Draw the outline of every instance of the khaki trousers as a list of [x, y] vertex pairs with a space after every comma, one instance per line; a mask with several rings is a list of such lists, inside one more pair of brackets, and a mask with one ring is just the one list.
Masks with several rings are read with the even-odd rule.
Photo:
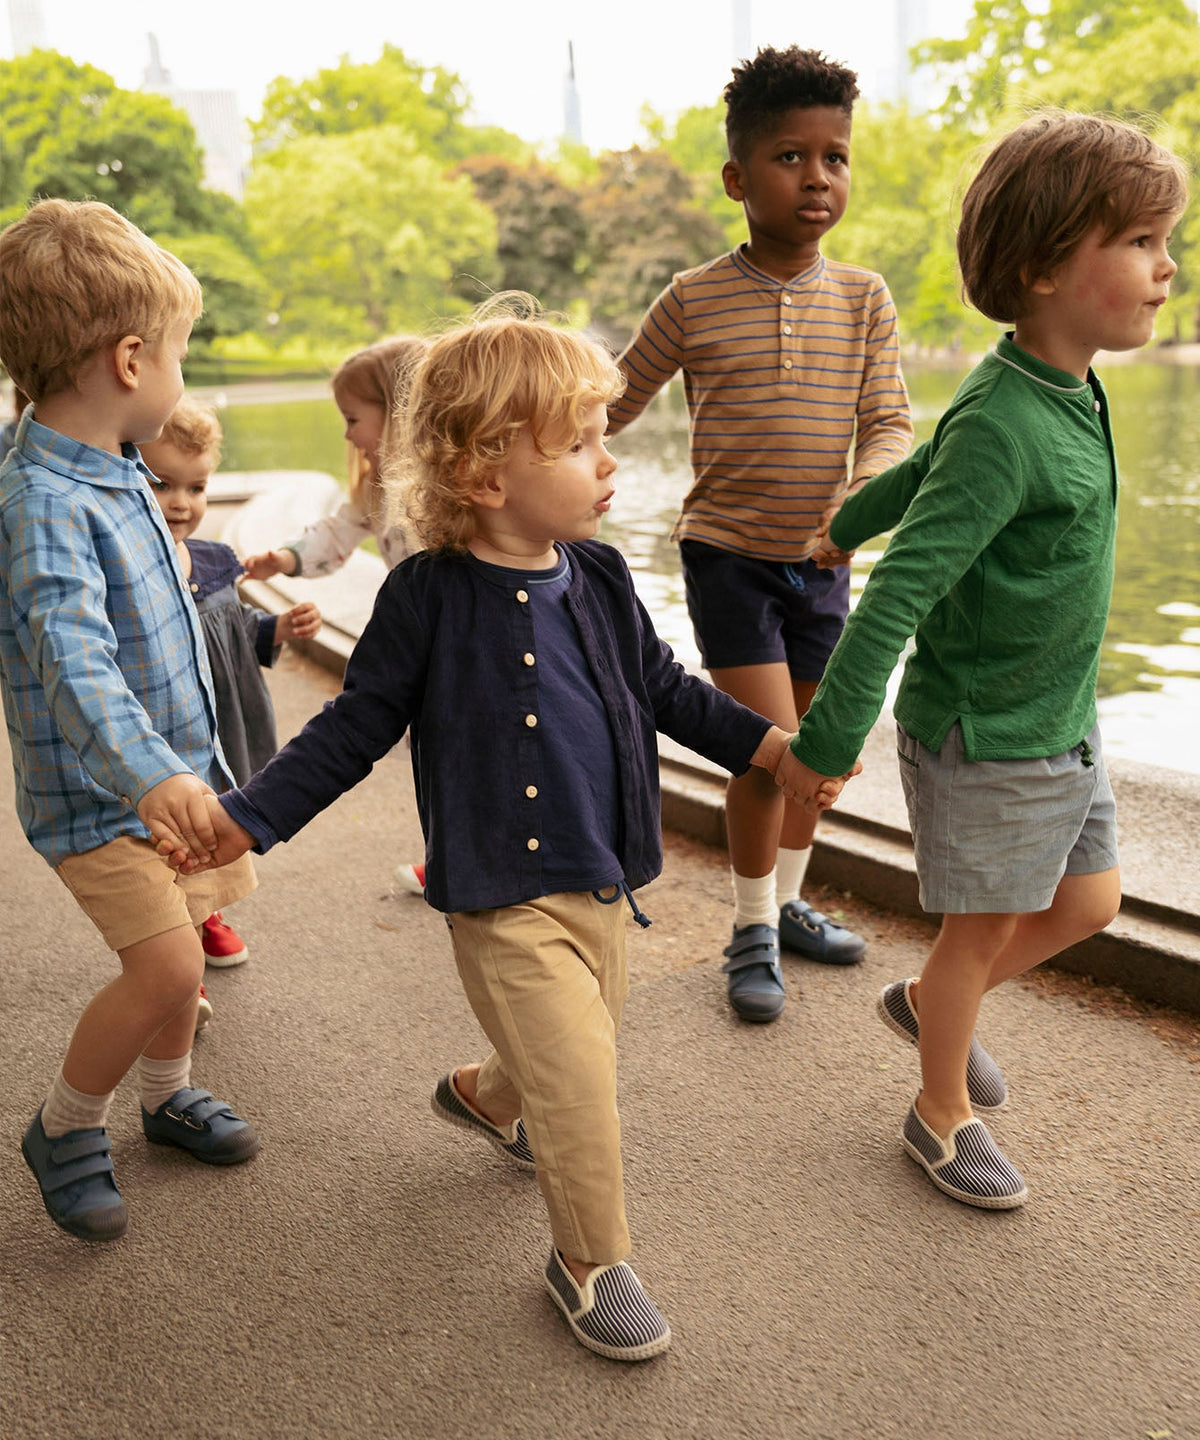
[[478, 1103], [501, 1124], [522, 1115], [537, 1164], [537, 1178], [548, 1208], [555, 1246], [566, 1256], [595, 1264], [613, 1264], [629, 1256], [630, 1244], [624, 1209], [619, 1120], [616, 1097], [616, 1034], [628, 988], [625, 948], [626, 918], [622, 891], [614, 886], [613, 903], [585, 892], [559, 894], [500, 909], [453, 914], [449, 918], [456, 962], [468, 1001], [493, 1048], [478, 1074]]

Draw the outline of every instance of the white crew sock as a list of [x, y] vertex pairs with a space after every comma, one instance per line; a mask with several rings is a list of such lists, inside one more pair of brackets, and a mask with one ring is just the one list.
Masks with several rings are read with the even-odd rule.
[[60, 1070], [44, 1103], [42, 1114], [42, 1126], [48, 1138], [56, 1138], [71, 1131], [105, 1127], [108, 1113], [115, 1092], [111, 1091], [102, 1095], [93, 1095], [77, 1091], [66, 1082]]
[[188, 1086], [190, 1078], [191, 1050], [180, 1057], [163, 1059], [153, 1059], [143, 1054], [138, 1057], [136, 1066], [140, 1098], [143, 1108], [152, 1114], [179, 1090]]
[[780, 847], [777, 852], [776, 869], [776, 896], [780, 910], [787, 902], [799, 900], [805, 876], [812, 853], [811, 845], [803, 849], [791, 849]]
[[763, 877], [745, 877], [731, 871], [735, 907], [733, 925], [739, 929], [752, 924], [767, 924], [774, 928], [778, 926], [778, 909], [775, 901], [776, 883], [774, 870]]

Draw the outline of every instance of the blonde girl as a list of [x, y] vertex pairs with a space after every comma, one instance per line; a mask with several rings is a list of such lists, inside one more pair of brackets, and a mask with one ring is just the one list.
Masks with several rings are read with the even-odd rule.
[[334, 399], [345, 422], [345, 437], [349, 447], [348, 498], [335, 513], [309, 524], [297, 539], [243, 560], [248, 577], [262, 581], [279, 574], [317, 578], [336, 572], [365, 540], [373, 536], [389, 570], [415, 549], [407, 525], [391, 522], [385, 514], [380, 474], [381, 457], [386, 455], [398, 402], [402, 399], [408, 376], [426, 350], [426, 342], [419, 337], [399, 336], [383, 339], [354, 353], [335, 371], [331, 382]]

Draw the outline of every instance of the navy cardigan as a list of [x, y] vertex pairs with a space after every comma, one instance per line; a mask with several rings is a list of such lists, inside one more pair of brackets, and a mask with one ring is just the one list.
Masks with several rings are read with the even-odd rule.
[[[535, 647], [531, 609], [521, 573], [481, 565], [470, 556], [420, 552], [390, 571], [346, 670], [344, 689], [242, 789], [225, 793], [220, 800], [263, 850], [296, 834], [311, 818], [363, 778], [410, 728], [416, 796], [426, 842], [426, 899], [447, 912], [501, 907], [544, 895], [539, 851], [544, 815], [559, 799], [542, 785]], [[661, 870], [662, 852], [657, 730], [737, 774], [744, 772], [771, 723], [683, 669], [655, 633], [621, 554], [598, 540], [561, 545], [572, 565], [567, 601], [611, 726], [620, 788], [617, 851], [631, 889], [649, 883]]]

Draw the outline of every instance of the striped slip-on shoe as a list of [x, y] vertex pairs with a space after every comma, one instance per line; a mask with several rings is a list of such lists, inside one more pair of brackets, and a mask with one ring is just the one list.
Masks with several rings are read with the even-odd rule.
[[630, 1362], [646, 1360], [666, 1351], [672, 1335], [667, 1321], [645, 1293], [635, 1272], [626, 1262], [602, 1266], [592, 1271], [580, 1287], [564, 1264], [558, 1250], [553, 1248], [544, 1274], [547, 1290], [567, 1321], [576, 1339], [585, 1347], [609, 1359]]
[[908, 1113], [901, 1134], [904, 1149], [925, 1171], [935, 1186], [956, 1200], [984, 1209], [1006, 1209], [1018, 1207], [1026, 1202], [1028, 1193], [1021, 1175], [998, 1148], [983, 1122], [974, 1117], [955, 1126], [946, 1140], [942, 1140], [921, 1118], [914, 1104]]
[[431, 1100], [431, 1109], [436, 1116], [450, 1124], [479, 1134], [522, 1170], [533, 1171], [537, 1165], [521, 1118], [504, 1127], [495, 1125], [476, 1112], [461, 1095], [455, 1083], [455, 1071], [439, 1079]]
[[[967, 1062], [967, 1092], [972, 1105], [977, 1110], [992, 1112], [1006, 1108], [1008, 1096], [1005, 1080], [998, 1065], [973, 1034]], [[910, 979], [892, 982], [881, 991], [877, 1004], [877, 1012], [885, 1024], [898, 1035], [915, 1045], [919, 1044], [919, 1020], [910, 1000], [910, 988], [914, 982]]]

